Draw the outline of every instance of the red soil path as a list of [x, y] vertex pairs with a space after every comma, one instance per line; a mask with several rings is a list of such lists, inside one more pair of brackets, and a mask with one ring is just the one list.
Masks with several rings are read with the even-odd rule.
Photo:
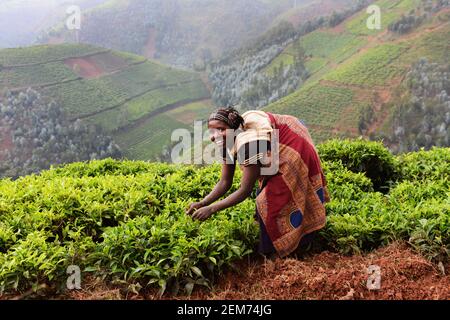
[[[241, 275], [237, 277], [230, 273], [226, 275], [216, 292], [208, 296], [200, 293], [195, 294], [192, 298], [227, 299], [330, 299], [337, 300], [360, 299], [450, 299], [450, 276], [445, 276], [432, 264], [419, 255], [412, 252], [407, 246], [396, 244], [376, 251], [365, 256], [343, 256], [335, 253], [325, 252], [300, 260], [294, 259], [281, 259], [270, 261], [257, 265], [250, 265]], [[367, 269], [371, 265], [378, 265], [381, 269], [381, 285], [380, 290], [368, 290], [367, 285], [368, 276]]]
[[[433, 264], [414, 252], [406, 244], [394, 244], [365, 255], [344, 256], [339, 254], [326, 251], [316, 254], [310, 254], [299, 259], [291, 258], [264, 261], [260, 258], [242, 262], [237, 266], [241, 273], [230, 271], [224, 274], [211, 292], [202, 288], [195, 288], [192, 297], [164, 295], [162, 299], [235, 299], [239, 300], [258, 299], [280, 300], [315, 299], [347, 300], [354, 299], [450, 299], [450, 276], [442, 274], [449, 271], [450, 264], [439, 267]], [[86, 289], [71, 293], [67, 296], [61, 297], [67, 299], [158, 299], [156, 291], [142, 292], [138, 295], [126, 291], [122, 288], [109, 286], [100, 281], [93, 282], [83, 285]], [[368, 276], [367, 269], [371, 265], [378, 265], [381, 269], [381, 285], [379, 290], [368, 290], [367, 285]]]
[[85, 78], [91, 79], [92, 78], [97, 78], [105, 74], [106, 72], [99, 66], [94, 63], [90, 58], [91, 57], [87, 57], [85, 58], [74, 58], [65, 60], [65, 64], [72, 68], [72, 70], [82, 77]]

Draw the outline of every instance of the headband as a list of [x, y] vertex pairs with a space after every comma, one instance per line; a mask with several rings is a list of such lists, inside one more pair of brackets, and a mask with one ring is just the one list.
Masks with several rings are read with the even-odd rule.
[[221, 121], [225, 123], [231, 128], [235, 130], [238, 129], [241, 124], [240, 118], [235, 112], [231, 112], [227, 113], [227, 111], [221, 110], [218, 111], [213, 113], [209, 117], [208, 121], [217, 120]]

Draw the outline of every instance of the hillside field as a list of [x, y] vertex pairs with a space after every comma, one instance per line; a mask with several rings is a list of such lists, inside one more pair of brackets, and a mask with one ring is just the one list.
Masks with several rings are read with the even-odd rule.
[[[176, 108], [181, 117], [185, 106], [191, 103], [202, 103], [205, 107], [202, 115], [213, 110], [209, 101], [210, 93], [198, 74], [175, 69], [133, 54], [113, 51], [88, 45], [62, 44], [0, 50], [0, 90], [23, 91], [30, 87], [38, 91], [49, 99], [55, 100], [64, 110], [71, 120], [81, 119], [90, 124], [98, 125], [117, 140], [125, 155], [131, 159], [142, 160], [155, 159], [162, 151], [164, 146], [170, 146], [170, 128], [192, 128], [193, 122], [185, 124], [164, 113]], [[146, 145], [141, 145], [139, 140], [132, 139], [140, 129], [140, 138], [146, 141]], [[159, 123], [159, 127], [149, 127], [148, 123]], [[191, 107], [187, 106], [186, 113], [191, 115]], [[158, 122], [160, 118], [165, 120]]]
[[[306, 65], [312, 75], [297, 91], [267, 106], [263, 110], [294, 115], [302, 119], [311, 129], [313, 138], [318, 142], [334, 137], [356, 137], [362, 135], [358, 130], [358, 120], [363, 109], [369, 107], [374, 110], [375, 120], [368, 133], [387, 134], [392, 133], [392, 122], [393, 106], [398, 105], [408, 93], [408, 89], [404, 87], [406, 76], [413, 64], [425, 57], [429, 62], [446, 65], [450, 63], [448, 35], [450, 34], [450, 12], [448, 7], [433, 13], [420, 25], [405, 34], [397, 34], [388, 30], [389, 24], [410, 13], [414, 9], [418, 12], [422, 2], [414, 0], [381, 1], [373, 3], [381, 8], [381, 30], [371, 30], [367, 28], [366, 21], [369, 16], [365, 11], [356, 14], [332, 28], [321, 28], [302, 37], [297, 41], [304, 49], [308, 58]], [[290, 44], [265, 70], [272, 70], [281, 64], [293, 64], [292, 51], [295, 44]], [[404, 93], [398, 97], [398, 87]]]

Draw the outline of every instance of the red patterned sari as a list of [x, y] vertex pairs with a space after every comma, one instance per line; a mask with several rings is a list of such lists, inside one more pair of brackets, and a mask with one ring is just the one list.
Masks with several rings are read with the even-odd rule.
[[273, 176], [265, 177], [264, 182], [260, 179], [260, 191], [256, 199], [258, 218], [261, 225], [261, 240], [266, 243], [259, 244], [266, 248], [261, 251], [267, 250], [267, 245], [275, 249], [279, 256], [284, 257], [295, 251], [305, 236], [324, 227], [326, 222], [326, 214], [324, 204], [329, 201], [325, 178], [321, 166], [319, 156], [306, 127], [294, 116], [272, 114], [267, 112], [273, 128], [279, 130], [279, 173]]

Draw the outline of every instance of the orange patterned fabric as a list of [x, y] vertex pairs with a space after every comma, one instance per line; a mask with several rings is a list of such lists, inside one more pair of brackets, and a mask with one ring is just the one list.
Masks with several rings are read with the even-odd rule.
[[279, 170], [278, 174], [266, 178], [265, 185], [257, 197], [256, 202], [258, 212], [273, 246], [281, 257], [287, 256], [295, 250], [304, 236], [324, 227], [326, 222], [325, 202], [329, 201], [325, 178], [321, 166], [319, 156], [306, 127], [296, 118], [292, 116], [267, 113], [271, 120], [273, 128], [279, 130]]

